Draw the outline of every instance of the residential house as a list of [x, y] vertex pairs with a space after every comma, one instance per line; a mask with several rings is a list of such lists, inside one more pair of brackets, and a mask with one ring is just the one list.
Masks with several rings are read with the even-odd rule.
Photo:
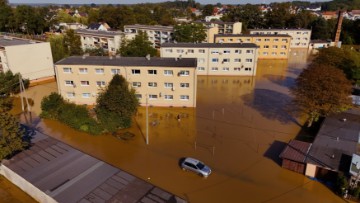
[[250, 34], [254, 34], [261, 35], [265, 34], [268, 35], [280, 35], [278, 34], [285, 35], [289, 35], [293, 38], [291, 38], [290, 48], [308, 48], [311, 38], [311, 30], [307, 29], [250, 29]]
[[137, 57], [90, 57], [73, 56], [64, 59], [56, 63], [55, 66], [58, 88], [58, 92], [66, 99], [77, 104], [81, 104], [94, 105], [98, 94], [111, 80], [114, 74], [121, 74], [128, 82], [130, 87], [136, 89], [136, 95], [142, 105], [146, 105], [147, 99], [149, 105], [157, 106], [186, 107], [196, 107], [196, 83], [197, 79], [196, 70], [197, 63], [195, 58], [188, 59]]
[[197, 58], [197, 75], [218, 75], [241, 76], [252, 76], [256, 75], [258, 46], [252, 43], [164, 43], [160, 49], [161, 57], [172, 58]]
[[336, 11], [323, 11], [325, 12], [321, 12], [321, 16], [326, 20], [335, 19], [338, 17], [338, 12]]
[[4, 72], [10, 70], [14, 73], [20, 73], [23, 78], [27, 78], [32, 82], [40, 81], [43, 80], [54, 79], [54, 75], [53, 61], [52, 54], [49, 42], [37, 41], [0, 35], [0, 71]]
[[146, 33], [150, 42], [151, 42], [153, 47], [156, 48], [160, 48], [160, 45], [164, 43], [173, 42], [173, 36], [174, 30], [173, 26], [169, 26], [151, 25], [142, 25], [136, 24], [134, 25], [125, 25], [124, 28], [124, 32], [127, 34], [131, 34], [136, 35], [141, 31]]
[[258, 35], [256, 34], [249, 34], [245, 35], [241, 34], [224, 34], [220, 35], [215, 35], [214, 43], [252, 43], [256, 44], [259, 48], [258, 49], [258, 59], [288, 59], [289, 55], [290, 46], [291, 40], [291, 36], [289, 35], [277, 34], [279, 35], [267, 34]]
[[88, 27], [87, 29], [91, 30], [106, 31], [110, 31], [111, 29], [111, 28], [107, 23], [101, 22], [99, 23], [91, 23]]

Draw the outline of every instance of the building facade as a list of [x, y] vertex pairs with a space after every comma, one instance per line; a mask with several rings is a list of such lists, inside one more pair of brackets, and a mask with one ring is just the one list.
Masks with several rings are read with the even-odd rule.
[[94, 30], [82, 29], [78, 29], [80, 30], [76, 30], [76, 34], [80, 36], [81, 44], [81, 46], [84, 51], [87, 49], [92, 49], [103, 48], [105, 52], [106, 51], [109, 52], [109, 55], [116, 55], [117, 50], [120, 48], [122, 38], [124, 38], [128, 39], [128, 35], [127, 37], [123, 32], [115, 31], [102, 31]]
[[135, 89], [136, 93], [141, 105], [145, 105], [148, 97], [148, 105], [158, 106], [189, 107], [196, 107], [196, 59], [153, 58], [137, 57], [88, 57], [74, 56], [61, 60], [55, 64], [55, 68], [59, 93], [66, 99], [77, 104], [95, 105], [97, 94], [107, 85], [112, 78], [114, 74], [120, 74], [129, 82], [129, 86]]
[[270, 35], [280, 35], [278, 34], [285, 35], [289, 35], [293, 38], [291, 38], [290, 48], [308, 48], [311, 38], [311, 30], [307, 29], [250, 29], [250, 34], [265, 35], [263, 34]]
[[259, 47], [258, 52], [258, 59], [288, 59], [291, 40], [291, 36], [279, 34], [280, 35], [254, 35], [252, 34], [248, 35], [244, 35], [240, 34], [238, 35], [229, 34], [225, 35], [215, 35], [215, 40], [214, 38], [215, 43], [254, 43]]
[[172, 58], [197, 58], [197, 75], [221, 75], [244, 76], [252, 76], [256, 75], [257, 59], [258, 48], [255, 44], [249, 43], [200, 43], [196, 44], [192, 43], [167, 43], [162, 45], [160, 51], [161, 57]]
[[22, 77], [28, 79], [32, 82], [34, 82], [37, 80], [44, 80], [54, 78], [54, 71], [52, 54], [51, 50], [50, 43], [11, 37], [5, 36], [0, 36], [0, 70], [5, 72], [9, 70], [14, 73], [20, 73]]
[[241, 34], [242, 30], [242, 23], [240, 22], [226, 22], [218, 21], [214, 21], [212, 22], [202, 22], [206, 29], [206, 33], [207, 37], [205, 41], [209, 43], [213, 43], [214, 41], [214, 36], [218, 34]]
[[173, 41], [173, 37], [174, 29], [172, 26], [146, 25], [140, 25], [136, 24], [134, 25], [125, 25], [124, 28], [124, 32], [130, 34], [138, 34], [140, 30], [141, 31], [147, 33], [149, 41], [151, 42], [154, 48], [160, 48], [161, 43], [166, 43], [171, 42]]

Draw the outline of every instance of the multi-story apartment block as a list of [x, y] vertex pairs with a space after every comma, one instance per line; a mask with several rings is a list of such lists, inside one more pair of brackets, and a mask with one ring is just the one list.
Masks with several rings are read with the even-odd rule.
[[197, 23], [201, 23], [205, 26], [206, 30], [207, 37], [205, 41], [210, 43], [214, 42], [214, 35], [219, 34], [241, 34], [242, 30], [242, 23], [240, 22], [227, 22], [217, 21], [207, 22], [197, 21]]
[[154, 48], [159, 48], [162, 43], [172, 42], [173, 41], [173, 37], [174, 29], [172, 26], [149, 25], [140, 25], [136, 24], [134, 25], [125, 25], [124, 27], [124, 31], [125, 33], [134, 34], [136, 35], [140, 31], [147, 33], [149, 40], [153, 45]]
[[49, 42], [44, 42], [24, 39], [11, 37], [7, 36], [0, 36], [0, 71], [6, 71], [10, 70], [14, 73], [20, 73], [24, 79], [26, 78], [33, 82], [40, 80], [53, 79], [54, 77], [53, 59]]
[[263, 34], [270, 35], [278, 35], [280, 34], [285, 35], [289, 35], [293, 38], [291, 38], [290, 48], [305, 48], [307, 49], [309, 45], [311, 37], [311, 30], [307, 29], [251, 29], [250, 32], [250, 34], [254, 34], [263, 35]]
[[116, 31], [101, 31], [97, 30], [79, 29], [80, 30], [76, 30], [77, 35], [79, 35], [81, 40], [81, 45], [83, 50], [90, 49], [103, 48], [104, 50], [109, 52], [109, 55], [116, 55], [117, 50], [120, 48], [122, 38], [129, 39], [129, 37], [122, 32]]
[[148, 97], [148, 105], [159, 106], [188, 107], [196, 107], [196, 83], [197, 79], [196, 72], [196, 59], [191, 59], [136, 57], [94, 57], [90, 56], [86, 57], [77, 56], [74, 56], [63, 59], [55, 64], [55, 68], [57, 79], [58, 90], [61, 95], [68, 100], [77, 104], [95, 105], [97, 95], [111, 80], [114, 74], [121, 74], [129, 83], [129, 87], [136, 89], [136, 95], [142, 105], [145, 105]]
[[182, 58], [197, 58], [197, 75], [228, 75], [239, 76], [248, 75], [253, 76], [256, 74], [258, 46], [252, 43], [200, 43], [196, 44], [192, 43], [167, 43], [162, 45], [160, 51], [161, 57]]
[[258, 35], [251, 34], [245, 35], [240, 34], [238, 35], [227, 34], [223, 35], [215, 35], [215, 43], [255, 43], [259, 47], [258, 52], [258, 59], [288, 59], [291, 40], [291, 35], [281, 35], [283, 34], [273, 35], [268, 34]]

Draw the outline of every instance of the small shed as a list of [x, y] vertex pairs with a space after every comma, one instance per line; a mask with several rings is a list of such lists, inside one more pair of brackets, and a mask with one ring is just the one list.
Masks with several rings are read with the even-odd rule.
[[312, 144], [310, 143], [300, 141], [296, 140], [291, 140], [282, 152], [279, 157], [282, 159], [282, 167], [298, 173], [305, 174], [306, 164], [305, 160]]

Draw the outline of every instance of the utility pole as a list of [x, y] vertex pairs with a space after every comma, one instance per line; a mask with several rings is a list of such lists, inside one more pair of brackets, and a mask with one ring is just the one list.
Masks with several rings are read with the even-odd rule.
[[149, 129], [147, 128], [149, 128], [148, 124], [149, 126], [148, 115], [148, 96], [146, 93], [146, 143], [148, 146], [149, 142], [149, 131], [148, 133]]

